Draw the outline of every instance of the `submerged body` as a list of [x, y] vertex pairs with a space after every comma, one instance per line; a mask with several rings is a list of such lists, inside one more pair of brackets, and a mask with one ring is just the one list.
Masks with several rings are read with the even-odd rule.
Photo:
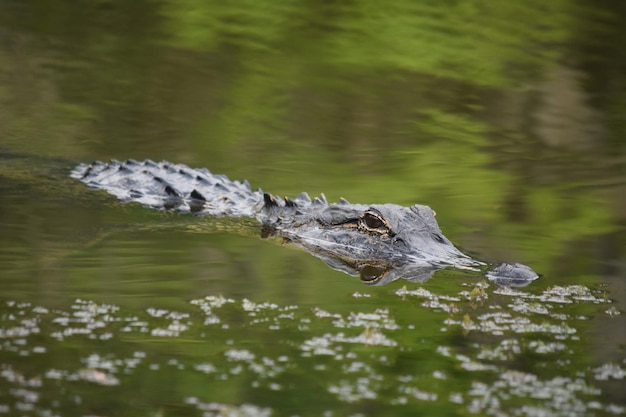
[[[80, 164], [70, 174], [93, 188], [103, 189], [124, 202], [137, 202], [152, 208], [213, 216], [250, 217], [256, 218], [263, 228], [263, 237], [278, 236], [318, 257], [333, 268], [360, 277], [366, 284], [383, 284], [401, 277], [413, 281], [426, 281], [436, 270], [448, 267], [477, 270], [486, 264], [473, 259], [461, 252], [444, 236], [435, 219], [433, 210], [429, 206], [419, 205], [405, 207], [393, 204], [351, 204], [342, 199], [337, 203], [329, 204], [323, 194], [312, 200], [305, 192], [293, 199], [287, 198], [281, 199], [260, 190], [252, 190], [248, 182], [232, 181], [225, 176], [212, 174], [207, 169], [193, 169], [181, 164], [162, 162], [128, 160], [124, 162], [117, 161]], [[503, 264], [486, 273], [488, 277], [501, 285], [525, 285], [538, 277], [529, 267], [519, 264]]]

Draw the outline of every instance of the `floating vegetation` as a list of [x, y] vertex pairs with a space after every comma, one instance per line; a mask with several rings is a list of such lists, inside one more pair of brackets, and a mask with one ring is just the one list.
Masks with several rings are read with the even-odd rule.
[[328, 391], [333, 394], [337, 395], [340, 400], [351, 403], [367, 399], [375, 399], [377, 396], [376, 392], [371, 386], [372, 380], [368, 378], [357, 378], [356, 381], [348, 381], [342, 380], [335, 384], [334, 383], [328, 386]]
[[185, 397], [185, 403], [195, 406], [200, 412], [201, 410], [204, 417], [269, 417], [272, 413], [270, 408], [264, 408], [249, 404], [236, 405], [213, 402], [203, 402], [195, 397]]
[[[618, 364], [614, 363], [607, 363], [593, 369], [595, 380], [607, 380], [612, 379], [621, 380], [626, 377], [626, 367], [623, 367]], [[626, 360], [624, 362], [626, 365]]]
[[547, 289], [538, 295], [505, 287], [499, 287], [492, 292], [498, 294], [516, 297], [524, 299], [533, 299], [541, 302], [548, 303], [570, 304], [577, 301], [582, 302], [587, 302], [596, 304], [609, 303], [612, 302], [605, 297], [603, 293], [599, 293], [595, 294], [590, 288], [580, 285], [572, 285], [568, 286], [554, 286]]
[[[367, 401], [408, 410], [425, 403], [436, 405], [446, 414], [461, 407], [466, 413], [499, 416], [626, 415], [624, 405], [605, 400], [597, 383], [624, 383], [626, 361], [599, 363], [585, 357], [589, 314], [603, 314], [609, 301], [602, 294], [581, 286], [553, 287], [537, 293], [490, 287], [488, 282], [469, 287], [463, 286], [455, 293], [439, 294], [423, 287], [397, 289], [386, 302], [353, 306], [353, 311], [316, 307], [311, 308], [212, 295], [194, 300], [176, 310], [154, 306], [130, 313], [120, 306], [80, 299], [63, 309], [6, 301], [0, 307], [0, 414], [59, 415], [62, 407], [74, 407], [86, 415], [86, 394], [69, 395], [83, 384], [103, 390], [149, 383], [168, 384], [171, 378], [188, 381], [193, 390], [172, 390], [168, 402], [179, 402], [205, 416], [261, 416], [284, 413], [277, 410], [278, 395], [288, 398], [307, 385], [321, 401], [315, 414], [329, 414], [341, 404], [356, 404]], [[529, 369], [514, 369], [511, 364], [522, 363], [532, 357]], [[257, 393], [233, 398], [213, 393]], [[352, 297], [366, 301], [381, 298], [377, 294]]]
[[475, 381], [468, 393], [470, 399], [467, 409], [470, 413], [476, 414], [497, 416], [504, 415], [551, 416], [587, 416], [603, 411], [609, 414], [619, 415], [624, 413], [624, 408], [613, 404], [603, 405], [596, 401], [587, 401], [587, 397], [600, 395], [600, 391], [587, 383], [583, 378], [577, 378], [559, 377], [543, 379], [534, 374], [511, 370], [506, 370], [498, 374], [498, 378], [493, 383], [488, 383]]

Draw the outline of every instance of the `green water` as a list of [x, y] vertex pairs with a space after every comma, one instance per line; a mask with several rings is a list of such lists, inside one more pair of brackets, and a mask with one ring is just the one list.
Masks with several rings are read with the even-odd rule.
[[[617, 416], [626, 414], [626, 233], [626, 103], [625, 6], [619, 1], [434, 2], [162, 1], [79, 1], [71, 3], [8, 0], [0, 4], [0, 416], [357, 416], [374, 415]], [[295, 248], [262, 239], [254, 223], [229, 219], [193, 218], [120, 203], [67, 177], [78, 162], [112, 158], [167, 159], [245, 180], [274, 194], [295, 196], [302, 191], [363, 203], [427, 204], [435, 209], [442, 230], [463, 250], [479, 258], [528, 264], [542, 276], [524, 289], [500, 289], [479, 275], [447, 269], [421, 285], [399, 280], [382, 287], [369, 287]]]

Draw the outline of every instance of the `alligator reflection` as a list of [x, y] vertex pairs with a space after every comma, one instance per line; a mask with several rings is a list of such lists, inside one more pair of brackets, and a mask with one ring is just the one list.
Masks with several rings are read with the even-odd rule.
[[[342, 198], [338, 203], [329, 204], [324, 195], [311, 199], [305, 192], [293, 199], [279, 199], [260, 190], [253, 191], [247, 181], [232, 181], [222, 175], [215, 175], [204, 169], [193, 169], [181, 164], [162, 162], [128, 160], [82, 164], [76, 167], [70, 174], [93, 188], [106, 190], [124, 202], [138, 202], [148, 207], [204, 216], [253, 217], [263, 226], [262, 237], [278, 237], [311, 253], [333, 268], [361, 278], [362, 282], [371, 285], [383, 285], [401, 277], [414, 282], [425, 282], [437, 270], [450, 267], [464, 270], [485, 272], [488, 267], [485, 263], [471, 258], [460, 251], [444, 236], [435, 219], [435, 213], [430, 207], [422, 205], [404, 207], [393, 204], [351, 204]], [[486, 272], [487, 278], [502, 286], [525, 286], [539, 276], [529, 267], [519, 264], [502, 264]]]
[[384, 285], [401, 278], [411, 282], [421, 283], [430, 279], [436, 271], [451, 267], [472, 272], [482, 272], [489, 280], [502, 287], [525, 287], [539, 277], [532, 269], [525, 265], [519, 263], [511, 264], [504, 263], [486, 272], [487, 264], [481, 263], [481, 265], [472, 267], [463, 265], [438, 265], [434, 264], [422, 265], [408, 262], [404, 263], [400, 261], [394, 262], [360, 260], [338, 255], [332, 252], [325, 251], [313, 242], [306, 242], [301, 239], [297, 241], [286, 240], [287, 243], [297, 246], [320, 259], [330, 267], [352, 276], [358, 276], [362, 282], [368, 285]]

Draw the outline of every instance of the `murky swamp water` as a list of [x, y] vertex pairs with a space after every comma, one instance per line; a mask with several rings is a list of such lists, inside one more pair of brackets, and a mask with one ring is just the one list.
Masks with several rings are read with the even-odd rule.
[[[0, 416], [354, 416], [377, 415], [611, 416], [626, 415], [626, 233], [626, 65], [623, 3], [567, 1], [490, 4], [481, 2], [429, 5], [423, 2], [357, 3], [144, 1], [130, 2], [112, 0], [53, 7], [44, 2], [9, 1], [0, 3]], [[302, 191], [362, 203], [427, 204], [435, 209], [442, 231], [466, 252], [480, 259], [528, 264], [542, 275], [526, 287], [501, 288], [478, 273], [446, 269], [420, 285], [400, 279], [384, 286], [368, 286], [275, 239], [262, 240], [260, 227], [250, 220], [186, 216], [125, 204], [68, 177], [77, 162], [111, 159], [167, 159], [245, 180], [274, 194], [294, 196]]]

